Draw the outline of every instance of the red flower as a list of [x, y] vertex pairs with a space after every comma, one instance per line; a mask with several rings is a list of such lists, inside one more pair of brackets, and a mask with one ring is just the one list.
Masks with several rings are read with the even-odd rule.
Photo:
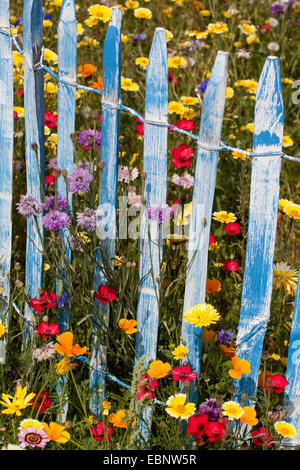
[[172, 163], [176, 168], [180, 168], [189, 166], [191, 163], [191, 159], [193, 155], [194, 150], [190, 147], [188, 145], [182, 144], [178, 147], [173, 148], [171, 149], [172, 155], [172, 159], [173, 157]]
[[30, 300], [30, 307], [34, 309], [34, 311], [43, 311], [45, 307], [46, 308], [53, 308], [55, 305], [57, 298], [56, 294], [51, 291], [50, 292], [46, 292], [42, 295], [40, 299], [36, 299], [36, 298]]
[[206, 432], [207, 425], [208, 423], [208, 414], [203, 414], [196, 416], [192, 416], [189, 418], [188, 425], [186, 429], [187, 434], [193, 434], [197, 440], [198, 439]]
[[60, 330], [57, 324], [56, 323], [52, 323], [48, 324], [47, 322], [41, 322], [38, 327], [38, 328], [34, 330], [41, 334], [41, 336], [45, 339], [47, 339], [52, 336], [60, 333]]
[[211, 244], [215, 242], [216, 241], [212, 234], [210, 234], [209, 240], [209, 244]]
[[138, 400], [140, 400], [146, 395], [147, 395], [147, 399], [150, 400], [154, 398], [156, 393], [153, 391], [159, 387], [159, 381], [155, 379], [153, 379], [147, 374], [145, 374], [141, 376], [140, 383], [138, 386], [138, 391], [137, 396]]
[[50, 399], [49, 395], [47, 391], [43, 391], [39, 394], [40, 393], [35, 394], [35, 397], [33, 398], [31, 408], [33, 408], [41, 413], [42, 413], [48, 408], [52, 405], [52, 401]]
[[226, 427], [223, 423], [214, 421], [210, 421], [212, 422], [208, 422], [205, 430], [205, 434], [207, 435], [209, 443], [210, 442], [214, 442], [214, 441], [223, 439], [224, 435], [226, 431]]
[[[284, 391], [284, 387], [285, 387], [290, 383], [280, 374], [279, 374], [271, 376], [271, 375], [266, 376], [265, 384], [264, 388], [268, 390], [270, 388], [272, 392], [273, 391], [277, 393], [281, 393]], [[266, 383], [268, 379], [269, 380], [272, 382], [272, 385], [269, 387]]]
[[48, 174], [45, 178], [45, 184], [48, 185], [55, 182], [55, 177], [52, 171], [49, 176]]
[[181, 381], [183, 382], [188, 381], [190, 382], [198, 377], [196, 372], [191, 372], [192, 368], [190, 366], [186, 365], [182, 365], [181, 367], [176, 367], [172, 369], [171, 374], [172, 372], [173, 377], [172, 377], [174, 381]]
[[271, 443], [273, 439], [272, 435], [271, 435], [266, 427], [263, 427], [259, 429], [255, 429], [251, 431], [253, 437], [254, 437], [253, 441], [256, 446], [260, 446], [261, 447], [265, 445], [269, 448], [271, 447]]
[[55, 127], [58, 119], [58, 117], [51, 112], [49, 111], [48, 111], [44, 113], [44, 123], [47, 127], [51, 128]]
[[222, 270], [226, 272], [230, 272], [237, 271], [239, 268], [238, 263], [235, 261], [230, 261], [226, 260], [228, 261], [222, 261], [223, 265]]
[[264, 25], [258, 25], [258, 28], [264, 30], [269, 30], [270, 28], [271, 27], [267, 24], [262, 24]]
[[[175, 126], [180, 129], [190, 131], [195, 128], [195, 125], [193, 120], [186, 120], [182, 119], [177, 123], [171, 123]], [[175, 131], [174, 129], [170, 128], [169, 130], [170, 132]]]
[[144, 135], [144, 123], [141, 123], [137, 125], [136, 128], [139, 135], [142, 136]]
[[113, 427], [111, 426], [106, 427], [102, 422], [99, 422], [95, 427], [91, 428], [91, 431], [94, 437], [94, 440], [97, 441], [105, 441], [109, 440], [110, 436], [114, 431]]
[[239, 223], [235, 223], [229, 222], [231, 223], [227, 223], [224, 227], [225, 232], [229, 235], [236, 235], [241, 233], [240, 225]]
[[168, 80], [171, 84], [173, 81], [174, 86], [176, 86], [179, 80], [179, 76], [176, 80], [174, 73], [172, 72], [171, 71], [168, 75]]
[[17, 120], [18, 119], [18, 115], [17, 111], [13, 111], [14, 120]]
[[113, 300], [116, 299], [116, 291], [114, 288], [105, 286], [106, 285], [102, 285], [98, 287], [98, 291], [94, 293], [95, 298], [97, 299], [104, 305]]

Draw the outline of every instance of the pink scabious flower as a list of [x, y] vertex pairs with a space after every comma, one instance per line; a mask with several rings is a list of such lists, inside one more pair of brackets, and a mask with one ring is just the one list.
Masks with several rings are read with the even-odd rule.
[[196, 372], [192, 372], [191, 373], [192, 369], [190, 366], [186, 365], [182, 365], [181, 367], [176, 367], [171, 370], [173, 380], [176, 381], [180, 381], [184, 382], [186, 381], [190, 382], [198, 377]]
[[194, 177], [186, 172], [185, 173], [183, 176], [180, 176], [176, 174], [173, 175], [172, 180], [173, 183], [186, 189], [188, 189], [193, 186], [194, 182]]
[[89, 208], [87, 208], [82, 212], [77, 212], [76, 215], [76, 219], [79, 226], [83, 229], [88, 231], [92, 231], [96, 230], [97, 222], [97, 211]]
[[44, 448], [45, 446], [49, 441], [49, 439], [47, 433], [42, 429], [38, 429], [32, 425], [21, 430], [18, 434], [18, 438], [20, 443], [20, 447], [24, 448], [29, 446], [33, 448], [35, 447]]
[[140, 207], [142, 202], [142, 196], [137, 194], [136, 193], [136, 188], [134, 187], [130, 187], [128, 193], [128, 204], [131, 206]]
[[138, 400], [140, 400], [146, 395], [147, 399], [150, 400], [154, 398], [155, 394], [154, 390], [158, 388], [159, 384], [158, 380], [154, 379], [153, 379], [147, 374], [145, 374], [141, 376], [140, 382], [138, 386], [138, 391], [137, 396]]

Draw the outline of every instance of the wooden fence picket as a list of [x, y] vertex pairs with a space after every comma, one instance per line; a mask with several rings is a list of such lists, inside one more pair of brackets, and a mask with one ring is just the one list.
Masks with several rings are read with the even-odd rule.
[[253, 145], [253, 153], [274, 153], [274, 156], [260, 156], [252, 158], [252, 169], [249, 216], [246, 257], [243, 283], [241, 311], [238, 329], [236, 355], [241, 359], [245, 359], [251, 363], [251, 373], [233, 382], [236, 388], [235, 399], [241, 401], [241, 394], [246, 393], [248, 397], [255, 396], [260, 365], [263, 342], [270, 313], [273, 279], [273, 260], [278, 212], [279, 184], [284, 121], [279, 58], [275, 57], [268, 57], [266, 61], [257, 87], [255, 109]]
[[[27, 187], [27, 193], [42, 202], [42, 193], [44, 186], [44, 81], [43, 77], [44, 73], [40, 66], [43, 41], [43, 0], [26, 0], [24, 4], [23, 15], [24, 73], [24, 98], [25, 120], [25, 144]], [[38, 289], [42, 286], [43, 268], [43, 246], [39, 236], [38, 231], [43, 235], [42, 220], [42, 214], [37, 215], [38, 230], [33, 219], [29, 218], [27, 223], [26, 258], [26, 272], [25, 283], [26, 293], [33, 298], [38, 298]], [[24, 346], [30, 344], [33, 332], [33, 328], [26, 323], [25, 325]], [[33, 316], [31, 310], [26, 303], [25, 308], [25, 317], [32, 322]], [[32, 147], [33, 143], [37, 147], [35, 151]]]
[[[188, 261], [183, 312], [197, 304], [205, 302], [208, 253], [211, 217], [215, 188], [219, 152], [206, 150], [198, 146], [194, 182], [192, 205], [192, 210], [189, 233], [188, 254]], [[228, 58], [228, 53], [219, 51], [213, 67], [205, 93], [199, 133], [200, 142], [208, 146], [215, 147], [220, 145], [226, 93]], [[202, 344], [200, 338], [202, 329], [183, 321], [182, 326], [182, 332], [183, 342], [189, 351], [190, 365], [194, 371], [200, 372], [200, 365]], [[196, 399], [197, 395], [196, 389], [190, 386], [190, 399]]]
[[[117, 186], [119, 147], [119, 115], [121, 72], [121, 35], [122, 11], [117, 7], [113, 7], [111, 17], [104, 44], [103, 53], [103, 84], [102, 107], [101, 146], [100, 159], [105, 165], [102, 171], [101, 187], [99, 194], [99, 206], [105, 213], [105, 219], [103, 219], [103, 232], [98, 236], [103, 237], [103, 246], [107, 257], [110, 261], [111, 268], [114, 269], [115, 246], [116, 240], [116, 218]], [[97, 311], [94, 318], [95, 324], [100, 326], [101, 330], [96, 326], [93, 331], [91, 342], [91, 358], [90, 363], [91, 367], [90, 380], [92, 395], [90, 402], [91, 411], [98, 417], [100, 411], [100, 395], [98, 391], [100, 387], [104, 390], [105, 381], [103, 375], [95, 370], [95, 368], [106, 369], [106, 342], [104, 328], [108, 328], [109, 318], [109, 304], [103, 305], [97, 300], [95, 300]], [[107, 278], [97, 266], [94, 276], [94, 287], [95, 291], [101, 285], [107, 284]], [[99, 249], [97, 255], [97, 262], [101, 265], [101, 254]]]
[[[296, 435], [288, 439], [284, 439], [282, 444], [286, 447], [295, 447], [300, 445], [300, 283], [298, 278], [297, 290], [294, 305], [294, 309], [291, 329], [289, 343], [288, 360], [285, 378], [289, 383], [285, 389], [284, 398], [284, 408], [288, 408], [288, 413], [285, 420], [294, 426], [296, 430]], [[300, 271], [300, 265], [299, 267], [299, 273]]]
[[[0, 177], [1, 184], [0, 199], [0, 262], [1, 266], [0, 275], [1, 298], [0, 303], [0, 320], [6, 329], [8, 328], [8, 310], [10, 291], [10, 279], [9, 275], [11, 262], [12, 226], [12, 220], [11, 216], [12, 206], [12, 174], [13, 152], [14, 121], [13, 118], [13, 67], [11, 38], [9, 37], [10, 27], [10, 15], [9, 0], [0, 0], [0, 29], [4, 30], [0, 34], [0, 48], [1, 52], [0, 69]], [[0, 363], [6, 363], [6, 341], [3, 337], [0, 341]]]

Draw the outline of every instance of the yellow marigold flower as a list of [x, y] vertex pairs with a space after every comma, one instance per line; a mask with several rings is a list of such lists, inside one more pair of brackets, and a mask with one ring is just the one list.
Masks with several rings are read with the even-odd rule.
[[247, 42], [248, 44], [252, 44], [259, 43], [260, 42], [258, 37], [254, 34], [253, 35], [249, 35], [247, 38]]
[[6, 330], [3, 324], [0, 322], [0, 338], [5, 334]]
[[254, 131], [254, 123], [248, 123], [246, 127], [247, 127], [247, 128], [252, 134]]
[[143, 19], [151, 19], [152, 15], [152, 13], [150, 9], [144, 8], [138, 8], [134, 10], [134, 15], [136, 18]]
[[278, 207], [280, 211], [283, 211], [284, 207], [289, 204], [293, 204], [293, 202], [289, 200], [284, 199], [280, 199], [279, 202], [279, 203]]
[[98, 20], [95, 18], [89, 17], [91, 18], [87, 18], [85, 21], [84, 19], [84, 22], [88, 27], [96, 26], [94, 25], [98, 24]]
[[166, 40], [167, 42], [171, 40], [174, 36], [173, 33], [167, 30], [166, 31]]
[[51, 61], [51, 62], [56, 63], [58, 62], [58, 57], [56, 53], [47, 48], [44, 49], [44, 54], [43, 56], [44, 60]]
[[172, 353], [175, 359], [180, 360], [178, 359], [183, 359], [187, 354], [190, 351], [183, 345], [179, 345], [176, 349], [172, 351]]
[[242, 153], [237, 151], [233, 151], [232, 154], [232, 155], [234, 159], [238, 159], [245, 160], [247, 157], [248, 156]]
[[176, 68], [184, 66], [186, 63], [185, 59], [183, 57], [177, 56], [172, 57], [168, 58], [168, 68]]
[[287, 438], [296, 435], [296, 431], [293, 425], [284, 421], [279, 421], [274, 424], [274, 425], [276, 432], [281, 435]]
[[25, 419], [21, 421], [18, 429], [21, 430], [22, 430], [28, 427], [33, 427], [36, 429], [43, 429], [42, 423], [37, 420], [28, 418], [30, 419]]
[[222, 211], [218, 212], [214, 212], [213, 215], [213, 219], [222, 223], [226, 223], [226, 224], [230, 222], [234, 222], [238, 219], [236, 217], [233, 213], [229, 213], [225, 211]]
[[198, 98], [189, 96], [181, 96], [180, 99], [182, 102], [184, 104], [188, 106], [196, 104], [199, 104], [199, 102]]
[[231, 87], [227, 87], [226, 90], [226, 98], [232, 98], [234, 94], [234, 91]]
[[[128, 412], [125, 410], [119, 410], [117, 413], [113, 413], [108, 416], [108, 421], [116, 427], [123, 428], [127, 428], [128, 416]], [[132, 426], [134, 426], [136, 423], [136, 419], [134, 419], [131, 425]]]
[[258, 419], [256, 417], [256, 410], [249, 406], [245, 406], [244, 408], [243, 406], [243, 413], [241, 417], [240, 416], [240, 421], [250, 426], [254, 426], [258, 423]]
[[17, 112], [18, 116], [19, 117], [23, 117], [25, 116], [25, 112], [24, 107], [16, 107], [16, 106], [12, 109]]
[[149, 60], [147, 57], [138, 57], [137, 59], [136, 57], [135, 64], [141, 66], [141, 68], [146, 69], [147, 69], [148, 64]]
[[292, 84], [293, 82], [294, 81], [288, 78], [283, 78], [282, 81], [282, 83], [287, 84]]
[[44, 85], [44, 91], [51, 94], [57, 93], [58, 88], [57, 85], [51, 82], [45, 82]]
[[43, 421], [42, 425], [44, 430], [48, 436], [48, 439], [59, 443], [65, 443], [69, 441], [70, 439], [70, 434], [66, 431], [65, 430], [65, 426], [52, 422], [51, 421], [49, 425]]
[[283, 209], [283, 212], [293, 219], [298, 220], [300, 219], [300, 205], [298, 204], [296, 204], [292, 203], [294, 204], [290, 204], [286, 205]]
[[240, 380], [242, 378], [242, 374], [243, 374], [247, 375], [251, 373], [250, 364], [247, 360], [243, 359], [240, 359], [236, 356], [235, 356], [231, 358], [233, 369], [230, 369], [229, 372], [230, 377]]
[[206, 327], [210, 325], [215, 323], [221, 319], [220, 315], [217, 311], [211, 304], [204, 303], [200, 303], [185, 311], [183, 315], [183, 319], [187, 322], [194, 325], [196, 327], [201, 327], [205, 326]]
[[245, 24], [241, 24], [243, 25], [239, 25], [239, 27], [244, 34], [248, 36], [254, 34], [256, 30], [256, 27], [253, 25]]
[[133, 164], [136, 160], [139, 155], [138, 153], [134, 153], [132, 156], [132, 157], [129, 163], [130, 166], [133, 165]]
[[276, 361], [279, 361], [281, 358], [279, 354], [272, 353], [274, 354], [270, 355], [270, 358]]
[[159, 379], [167, 376], [170, 371], [172, 368], [170, 364], [168, 363], [164, 363], [160, 360], [156, 360], [156, 361], [151, 362], [149, 368], [147, 372], [150, 377], [155, 379]]
[[223, 16], [226, 18], [231, 18], [232, 16], [233, 15], [229, 12], [231, 11], [222, 11]]
[[123, 77], [121, 77], [121, 88], [126, 91], [138, 91], [139, 89], [139, 88], [138, 84], [132, 81], [132, 79]]
[[71, 362], [69, 358], [64, 358], [57, 364], [56, 365], [56, 374], [60, 376], [63, 375], [65, 375], [69, 370], [73, 370], [79, 364]]
[[52, 27], [53, 23], [52, 21], [48, 20], [43, 20], [43, 27], [45, 28]]
[[100, 20], [103, 22], [107, 22], [110, 18], [112, 9], [107, 7], [103, 5], [96, 4], [91, 6], [88, 9], [88, 11], [90, 15], [93, 19]]
[[127, 334], [132, 334], [136, 332], [138, 330], [135, 328], [137, 324], [137, 321], [132, 319], [128, 320], [124, 318], [123, 318], [121, 319], [120, 319], [118, 324], [121, 329]]
[[289, 147], [294, 145], [294, 141], [290, 138], [292, 137], [287, 136], [283, 136], [283, 146], [285, 147]]
[[130, 40], [128, 36], [126, 35], [121, 34], [121, 42], [125, 44], [126, 43]]
[[279, 289], [284, 288], [287, 294], [295, 295], [296, 293], [298, 277], [298, 272], [296, 269], [292, 269], [286, 262], [281, 262], [274, 265], [273, 280], [273, 284], [274, 288]]
[[44, 263], [43, 270], [45, 272], [49, 270], [50, 269], [50, 265], [48, 263]]
[[184, 107], [181, 103], [173, 101], [170, 101], [168, 107], [168, 113], [171, 114], [182, 114], [185, 108]]
[[216, 34], [220, 34], [225, 33], [229, 31], [228, 26], [226, 23], [222, 22], [217, 22], [216, 24], [210, 23], [207, 28], [210, 33]]
[[206, 39], [209, 33], [209, 31], [208, 30], [204, 30], [206, 31], [198, 32], [196, 35], [196, 39]]
[[200, 10], [199, 12], [201, 16], [210, 16], [211, 12], [208, 10], [202, 9], [204, 10]]
[[234, 42], [234, 47], [239, 48], [243, 47], [242, 46], [242, 43], [238, 41], [236, 42]]
[[32, 401], [35, 396], [35, 393], [31, 393], [27, 396], [27, 388], [26, 386], [22, 389], [19, 385], [13, 398], [11, 395], [3, 393], [1, 397], [3, 401], [0, 401], [1, 405], [7, 408], [4, 410], [2, 410], [2, 414], [15, 414], [18, 416], [22, 416], [20, 411], [32, 404]]
[[129, 9], [135, 9], [139, 7], [139, 2], [137, 1], [132, 0], [128, 0], [125, 2], [125, 6]]
[[18, 65], [23, 65], [23, 55], [21, 54], [17, 51], [13, 51], [13, 65], [16, 67], [20, 66]]
[[196, 114], [194, 110], [192, 108], [188, 108], [188, 106], [186, 109], [185, 107], [180, 115], [181, 116], [185, 119], [192, 119], [194, 118]]
[[244, 414], [244, 411], [242, 407], [237, 403], [233, 401], [227, 401], [229, 402], [225, 402], [222, 406], [223, 414], [228, 417], [229, 420], [238, 419]]
[[192, 416], [195, 412], [195, 404], [193, 403], [186, 403], [186, 398], [187, 398], [186, 394], [177, 394], [173, 396], [170, 396], [166, 404], [167, 405], [166, 412], [171, 416], [175, 418], [180, 418], [185, 420]]

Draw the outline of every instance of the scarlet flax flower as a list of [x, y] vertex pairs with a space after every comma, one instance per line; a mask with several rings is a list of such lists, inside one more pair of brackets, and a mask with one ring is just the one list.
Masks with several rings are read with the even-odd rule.
[[58, 323], [52, 323], [48, 324], [47, 322], [41, 322], [38, 327], [38, 328], [34, 330], [36, 331], [45, 339], [47, 339], [52, 336], [60, 333], [60, 330], [57, 324]]
[[192, 416], [189, 418], [188, 425], [186, 429], [187, 434], [192, 434], [197, 439], [198, 439], [204, 435], [208, 422], [208, 415], [206, 414], [202, 414], [197, 416]]
[[34, 298], [30, 300], [30, 307], [35, 311], [42, 311], [46, 308], [53, 308], [55, 305], [57, 298], [56, 294], [51, 291], [47, 291], [43, 294], [42, 295], [40, 299], [38, 299]]
[[190, 366], [186, 365], [182, 365], [181, 367], [177, 367], [173, 368], [171, 372], [173, 377], [172, 377], [174, 381], [179, 381], [186, 382], [186, 381], [190, 382], [198, 377], [196, 372], [192, 372], [192, 368]]
[[104, 285], [100, 285], [94, 295], [95, 298], [100, 301], [100, 303], [104, 305], [116, 299], [116, 290], [112, 287], [108, 287]]

